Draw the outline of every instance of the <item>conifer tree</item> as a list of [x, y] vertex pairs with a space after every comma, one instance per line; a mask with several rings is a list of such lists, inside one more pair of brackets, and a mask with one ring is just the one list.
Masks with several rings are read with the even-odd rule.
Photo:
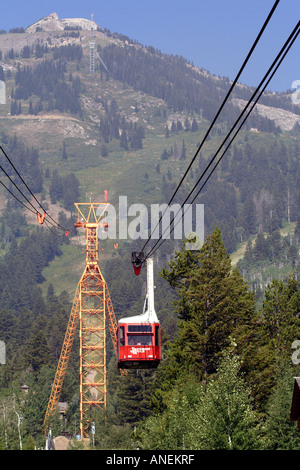
[[65, 142], [63, 142], [63, 146], [62, 157], [63, 160], [67, 160], [68, 159], [68, 155], [67, 155]]
[[27, 360], [30, 365], [35, 373], [37, 373], [43, 365], [49, 363], [51, 358], [50, 352], [47, 344], [47, 340], [44, 331], [39, 331], [34, 336], [33, 334], [28, 343], [27, 350]]
[[190, 440], [192, 444], [192, 448], [202, 450], [244, 450], [263, 449], [265, 445], [265, 438], [259, 416], [254, 410], [251, 398], [251, 392], [249, 387], [240, 373], [241, 363], [240, 358], [230, 351], [224, 355], [220, 364], [215, 380], [210, 381], [205, 389], [194, 411], [191, 415], [190, 421], [192, 430]]
[[300, 329], [299, 309], [300, 305], [300, 291], [298, 287], [298, 281], [291, 277], [285, 282], [274, 279], [265, 292], [265, 297], [263, 301], [262, 312], [264, 320], [262, 327], [265, 333], [265, 336], [271, 350], [275, 350], [277, 354], [283, 352], [289, 356], [291, 344], [298, 336]]
[[5, 81], [4, 71], [2, 66], [0, 66], [0, 79], [1, 81]]
[[28, 110], [29, 114], [33, 115], [34, 113], [32, 102], [30, 99], [29, 104], [29, 112]]
[[297, 424], [289, 419], [290, 415], [293, 392], [293, 383], [294, 385], [293, 375], [297, 372], [292, 368], [290, 360], [282, 358], [278, 361], [276, 380], [276, 384], [268, 401], [267, 408], [267, 413], [266, 426], [268, 441], [268, 447], [272, 450], [300, 450], [300, 436]]
[[181, 155], [180, 158], [181, 160], [185, 160], [186, 158], [186, 150], [184, 140], [183, 138], [182, 145]]
[[128, 143], [127, 134], [125, 130], [123, 130], [121, 134], [120, 141], [120, 147], [124, 149], [124, 150], [128, 150]]
[[248, 332], [255, 317], [255, 299], [239, 272], [231, 267], [231, 260], [222, 241], [220, 231], [217, 227], [211, 236], [207, 237], [205, 244], [198, 252], [187, 252], [184, 247], [181, 252], [176, 254], [175, 260], [171, 263], [169, 270], [164, 269], [162, 275], [177, 291], [179, 299], [175, 301], [175, 310], [181, 320], [179, 324], [180, 332], [178, 337], [171, 348], [171, 356], [174, 356], [179, 369], [188, 369], [199, 377], [215, 372], [217, 362], [221, 353], [229, 344], [231, 336], [235, 337], [240, 349], [244, 349]]
[[35, 445], [34, 440], [31, 435], [32, 434], [29, 434], [23, 448], [25, 450], [35, 450]]
[[195, 119], [195, 117], [192, 122], [191, 132], [192, 130], [192, 132], [196, 132], [198, 129], [198, 125]]
[[224, 354], [213, 380], [209, 380], [208, 384], [195, 382], [191, 376], [186, 375], [182, 381], [176, 383], [169, 395], [165, 409], [161, 412], [152, 414], [142, 425], [140, 429], [140, 444], [143, 449], [210, 450], [240, 450], [263, 449], [266, 444], [264, 433], [259, 415], [254, 411], [250, 388], [241, 374], [241, 359], [233, 352], [236, 347], [232, 340], [230, 350]]

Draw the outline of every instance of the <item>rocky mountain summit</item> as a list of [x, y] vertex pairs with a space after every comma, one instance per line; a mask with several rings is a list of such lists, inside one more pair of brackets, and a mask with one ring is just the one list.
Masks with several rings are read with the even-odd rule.
[[25, 29], [26, 33], [33, 33], [41, 31], [62, 31], [67, 28], [72, 28], [82, 30], [91, 30], [91, 28], [97, 29], [98, 25], [93, 21], [87, 19], [81, 18], [70, 18], [60, 19], [57, 13], [53, 13], [39, 20]]

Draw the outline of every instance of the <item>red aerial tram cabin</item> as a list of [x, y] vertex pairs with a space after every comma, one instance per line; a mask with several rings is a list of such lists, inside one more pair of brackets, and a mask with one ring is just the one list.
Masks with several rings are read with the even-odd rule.
[[160, 324], [155, 312], [154, 305], [153, 262], [151, 258], [147, 260], [147, 306], [144, 310], [143, 314], [119, 320], [117, 333], [118, 343], [118, 360], [117, 364], [118, 368], [131, 369], [143, 369], [156, 368], [160, 362], [161, 356], [161, 347]]
[[129, 323], [123, 322], [118, 324], [118, 368], [140, 369], [157, 368], [161, 358], [160, 337], [160, 324], [147, 322], [143, 323], [134, 323], [131, 319]]

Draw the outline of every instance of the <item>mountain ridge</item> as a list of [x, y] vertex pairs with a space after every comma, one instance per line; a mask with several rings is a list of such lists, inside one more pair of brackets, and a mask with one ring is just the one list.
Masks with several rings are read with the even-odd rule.
[[[148, 206], [154, 202], [169, 200], [176, 186], [176, 182], [195, 152], [231, 83], [228, 78], [215, 76], [195, 66], [182, 57], [168, 55], [150, 46], [144, 46], [120, 34], [101, 29], [95, 30], [96, 49], [106, 65], [107, 71], [96, 56], [95, 73], [91, 75], [89, 67], [89, 29], [76, 30], [40, 31], [37, 21], [29, 33], [0, 35], [0, 47], [7, 38], [15, 48], [15, 56], [3, 57], [0, 63], [5, 72], [8, 98], [6, 107], [0, 108], [0, 115], [3, 131], [10, 135], [15, 134], [27, 144], [38, 148], [42, 167], [52, 177], [55, 169], [61, 176], [73, 171], [80, 182], [82, 200], [96, 199], [103, 194], [103, 188], [109, 190], [111, 204], [117, 205], [119, 195], [128, 194], [128, 203], [140, 202]], [[251, 233], [250, 216], [266, 229], [267, 219], [276, 213], [280, 202], [280, 221], [289, 210], [295, 224], [298, 199], [293, 186], [297, 174], [296, 149], [298, 137], [295, 127], [299, 120], [299, 106], [293, 108], [290, 95], [265, 93], [220, 166], [199, 200], [206, 205], [206, 228], [209, 234], [214, 225], [220, 225], [228, 250], [233, 252], [238, 241], [246, 241]], [[253, 92], [252, 88], [240, 83], [235, 89], [226, 113], [222, 113], [201, 154], [178, 194], [179, 200], [191, 189], [204, 166], [214, 153]], [[44, 82], [44, 90], [39, 96], [37, 90], [27, 90], [26, 86], [32, 82], [35, 72], [47, 62], [52, 70], [64, 67], [64, 71], [57, 82], [62, 82], [66, 90], [71, 90], [79, 78], [81, 85], [76, 97], [81, 106], [80, 112], [72, 113], [69, 108], [59, 112], [52, 92]], [[50, 179], [44, 178], [45, 201], [49, 200]], [[131, 142], [137, 127], [143, 134], [138, 144]], [[13, 116], [9, 109], [14, 101], [21, 111]], [[46, 51], [37, 58], [37, 47], [42, 43]], [[68, 159], [62, 159], [62, 149], [65, 144]], [[55, 13], [50, 21], [62, 23]], [[30, 101], [33, 101], [34, 113], [30, 114]], [[127, 134], [127, 144], [122, 141], [123, 133]], [[72, 19], [73, 24], [80, 24], [80, 19]], [[253, 197], [261, 203], [253, 206]], [[286, 156], [279, 151], [285, 147]], [[191, 129], [193, 120], [197, 130]], [[63, 203], [58, 196], [58, 205]], [[27, 57], [23, 56], [27, 46]], [[63, 92], [60, 100], [67, 96]], [[70, 51], [77, 54], [69, 56]]]

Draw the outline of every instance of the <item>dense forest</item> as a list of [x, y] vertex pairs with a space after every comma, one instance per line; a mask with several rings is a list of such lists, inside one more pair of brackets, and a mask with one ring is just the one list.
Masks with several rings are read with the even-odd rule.
[[[299, 144], [297, 139], [288, 143], [280, 136], [274, 136], [272, 140], [261, 141], [246, 133], [238, 142], [232, 146], [221, 161], [216, 172], [212, 175], [195, 202], [204, 204], [205, 214], [205, 230], [207, 234], [213, 231], [216, 225], [220, 227], [225, 245], [229, 252], [233, 252], [244, 242], [249, 241], [246, 256], [248, 263], [240, 265], [246, 275], [246, 266], [250, 267], [249, 249], [255, 243], [259, 243], [264, 239], [269, 247], [262, 250], [260, 256], [253, 255], [250, 263], [261, 262], [263, 258], [269, 262], [289, 264], [290, 270], [299, 265], [299, 235], [295, 234], [288, 237], [281, 237], [280, 232], [286, 224], [296, 224], [298, 220], [300, 204], [298, 187], [300, 183], [299, 150]], [[180, 203], [194, 187], [194, 195], [200, 189], [204, 179], [197, 184], [199, 178], [214, 155], [204, 156], [201, 152], [188, 176], [188, 183], [181, 187], [174, 199], [176, 203]], [[176, 175], [170, 167], [167, 173], [161, 171], [160, 164], [156, 169], [163, 181], [162, 201], [169, 200], [176, 188]], [[172, 160], [177, 154], [176, 160], [184, 159], [184, 135], [181, 131], [182, 144], [165, 148], [161, 156], [161, 162]], [[256, 241], [256, 234], [260, 235]]]
[[[18, 211], [22, 207], [17, 199], [26, 202], [18, 189], [18, 187], [27, 198], [31, 196], [28, 187], [34, 193], [40, 193], [42, 200], [47, 198], [47, 191], [49, 187], [50, 200], [54, 205], [58, 200], [64, 208], [72, 212], [74, 205], [74, 201], [78, 199], [79, 195], [79, 182], [74, 173], [71, 172], [62, 177], [57, 170], [50, 171], [47, 166], [43, 172], [39, 159], [39, 154], [38, 149], [31, 147], [27, 147], [22, 140], [14, 136], [10, 137], [3, 131], [1, 141], [5, 152], [8, 158], [2, 155], [2, 168], [8, 178], [4, 185], [9, 189], [9, 193], [7, 193], [8, 213], [10, 208]], [[13, 216], [4, 215], [2, 234], [5, 234], [6, 226], [10, 229], [13, 222]], [[67, 153], [64, 145], [61, 159], [67, 159]], [[12, 163], [23, 179], [26, 185], [24, 183], [13, 168]], [[17, 232], [12, 229], [12, 235], [17, 236]], [[15, 228], [19, 225], [16, 220], [14, 224]]]
[[109, 105], [106, 99], [102, 99], [101, 104], [105, 112], [104, 116], [100, 118], [99, 127], [99, 135], [104, 144], [102, 148], [112, 140], [115, 139], [119, 140], [120, 144], [120, 148], [126, 151], [131, 150], [138, 150], [143, 148], [143, 140], [145, 137], [145, 130], [142, 124], [128, 120], [119, 112], [117, 103], [115, 99], [111, 99]]
[[[230, 258], [223, 243], [220, 230], [216, 228], [199, 251], [188, 251], [183, 245], [169, 264], [161, 267], [160, 279], [157, 283], [157, 310], [162, 323], [163, 360], [156, 371], [132, 371], [120, 377], [111, 345], [108, 349], [110, 358], [108, 370], [108, 408], [95, 413], [95, 448], [100, 449], [184, 449], [300, 449], [300, 437], [295, 423], [289, 420], [294, 375], [299, 374], [299, 367], [292, 362], [292, 344], [299, 332], [299, 319], [300, 293], [297, 280], [291, 276], [286, 282], [274, 280], [267, 289], [261, 307], [237, 269], [232, 269]], [[33, 279], [30, 288], [26, 288], [26, 276], [19, 277], [19, 292], [32, 292], [33, 299], [18, 306], [8, 300], [0, 312], [2, 339], [7, 342], [7, 364], [0, 367], [1, 402], [4, 412], [1, 416], [0, 437], [1, 448], [18, 449], [21, 441], [23, 449], [44, 446], [41, 431], [43, 419], [56, 366], [71, 305], [66, 292], [57, 297], [50, 284], [46, 297], [40, 296]], [[142, 289], [139, 278], [134, 288], [127, 275], [126, 256], [121, 252], [116, 259], [108, 262], [110, 287], [111, 294], [117, 316], [123, 312], [133, 313], [141, 307], [137, 304], [135, 292]], [[75, 344], [60, 400], [69, 403], [65, 424], [57, 417], [53, 424], [54, 436], [63, 430], [73, 435], [79, 426], [78, 361]], [[116, 283], [115, 271], [122, 274], [123, 282]], [[33, 234], [36, 245], [43, 242], [43, 237]], [[18, 415], [24, 418], [18, 428]], [[19, 387], [30, 387], [27, 394]], [[28, 255], [31, 256], [30, 245], [27, 240]], [[6, 256], [11, 259], [16, 253], [10, 253]], [[122, 298], [121, 306], [117, 301]]]
[[[12, 97], [11, 114], [20, 114], [19, 107], [20, 100], [27, 100], [35, 96], [39, 98], [38, 108], [29, 107], [29, 113], [34, 114], [44, 109], [44, 107], [47, 111], [58, 110], [62, 112], [68, 112], [81, 115], [81, 107], [79, 99], [79, 95], [81, 90], [80, 78], [69, 76], [67, 80], [65, 76], [66, 68], [65, 63], [60, 59], [56, 60], [45, 60], [41, 62], [34, 68], [28, 66], [21, 69], [20, 65], [14, 79], [16, 88], [12, 91]], [[59, 54], [54, 52], [54, 56], [61, 57]]]
[[[238, 242], [246, 239], [252, 234], [267, 231], [271, 232], [282, 227], [284, 219], [291, 223], [297, 220], [300, 205], [298, 188], [300, 181], [299, 150], [297, 140], [294, 145], [287, 146], [281, 141], [274, 139], [272, 143], [264, 145], [253, 145], [247, 141], [234, 146], [221, 164], [222, 174], [222, 181], [217, 183], [218, 175], [213, 176], [199, 200], [211, 208], [206, 219], [207, 226], [211, 229], [218, 223], [223, 232], [226, 245], [229, 250], [234, 250]], [[227, 235], [228, 225], [232, 231]], [[238, 210], [238, 206], [243, 208]]]
[[[111, 45], [103, 48], [97, 47], [109, 71], [109, 76], [122, 82], [124, 86], [129, 85], [150, 95], [163, 99], [172, 110], [179, 111], [192, 111], [198, 114], [202, 111], [205, 118], [211, 121], [214, 116], [214, 111], [219, 105], [229, 87], [229, 79], [225, 77], [218, 77], [216, 86], [215, 77], [196, 68], [181, 56], [166, 55], [151, 46], [145, 48], [138, 44], [121, 46]], [[291, 110], [299, 115], [298, 107], [294, 105], [285, 97], [275, 96], [268, 94], [260, 101], [271, 106]], [[230, 103], [222, 114], [222, 119], [228, 126], [234, 122], [239, 113], [237, 108]], [[261, 117], [255, 119], [256, 125], [262, 131], [273, 131], [277, 128], [269, 119]], [[248, 100], [253, 92], [249, 87], [238, 87], [234, 93], [233, 97]], [[251, 116], [246, 126], [253, 127], [254, 118]]]

